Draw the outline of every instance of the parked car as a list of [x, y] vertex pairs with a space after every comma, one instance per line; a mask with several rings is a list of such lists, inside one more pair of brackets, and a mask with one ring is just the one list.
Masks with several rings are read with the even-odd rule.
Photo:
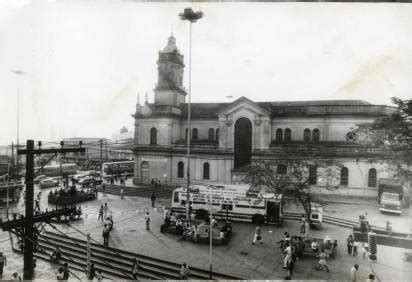
[[98, 185], [102, 184], [102, 180], [101, 179], [97, 179], [94, 177], [89, 176], [85, 176], [85, 177], [80, 179], [77, 183], [83, 187], [87, 187], [91, 184]]
[[55, 187], [59, 185], [59, 181], [54, 179], [48, 178], [41, 180], [39, 184], [40, 189], [41, 188], [44, 188]]
[[73, 175], [73, 180], [76, 184], [77, 183], [82, 179], [87, 177], [91, 177], [95, 178], [100, 177], [100, 172], [94, 171], [89, 171], [87, 172], [79, 173], [74, 176]]
[[47, 178], [47, 176], [45, 175], [40, 175], [35, 178], [34, 179], [34, 183], [39, 184], [37, 183], [41, 183], [39, 182]]

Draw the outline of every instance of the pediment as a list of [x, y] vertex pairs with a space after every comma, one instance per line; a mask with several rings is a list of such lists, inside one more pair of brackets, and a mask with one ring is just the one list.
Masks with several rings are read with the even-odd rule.
[[260, 106], [254, 102], [245, 97], [242, 97], [229, 104], [218, 112], [219, 117], [220, 116], [227, 115], [225, 116], [232, 115], [237, 112], [243, 110], [249, 111], [255, 115], [260, 116], [270, 116], [270, 112]]

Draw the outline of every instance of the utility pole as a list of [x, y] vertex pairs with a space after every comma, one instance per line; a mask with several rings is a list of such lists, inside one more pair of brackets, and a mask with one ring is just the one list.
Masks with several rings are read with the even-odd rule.
[[103, 179], [102, 176], [103, 178], [103, 139], [100, 139], [100, 178]]
[[16, 155], [26, 155], [26, 190], [25, 213], [25, 218], [23, 219], [9, 221], [4, 223], [0, 221], [3, 231], [9, 231], [14, 228], [19, 227], [24, 227], [24, 272], [23, 276], [24, 280], [33, 280], [33, 255], [34, 227], [34, 223], [37, 222], [47, 221], [51, 218], [55, 217], [59, 214], [63, 214], [67, 215], [74, 211], [72, 209], [64, 209], [42, 214], [33, 218], [34, 183], [34, 154], [48, 154], [53, 153], [56, 155], [57, 153], [78, 152], [84, 152], [85, 148], [69, 148], [63, 149], [63, 145], [60, 149], [34, 149], [34, 140], [27, 140], [27, 149], [18, 149]]
[[108, 143], [106, 139], [105, 146], [105, 161], [108, 162]]
[[90, 242], [90, 233], [88, 233], [87, 236], [87, 253], [86, 257], [87, 267], [87, 277], [89, 280], [90, 275], [91, 265], [91, 259]]

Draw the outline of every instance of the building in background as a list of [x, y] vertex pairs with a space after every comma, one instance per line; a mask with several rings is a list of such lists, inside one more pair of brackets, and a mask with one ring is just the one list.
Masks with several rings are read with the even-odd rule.
[[[135, 133], [133, 150], [135, 163], [134, 183], [149, 183], [153, 177], [169, 183], [185, 183], [187, 166], [186, 149], [186, 138], [191, 138], [191, 166], [190, 171], [191, 179], [196, 182], [237, 183], [246, 169], [253, 161], [266, 160], [276, 161], [284, 158], [285, 153], [296, 158], [309, 158], [314, 157], [337, 160], [343, 164], [339, 182], [342, 188], [348, 187], [363, 191], [376, 189], [377, 179], [389, 176], [384, 163], [370, 162], [370, 159], [378, 159], [382, 156], [371, 148], [365, 148], [353, 142], [358, 137], [352, 132], [357, 124], [373, 122], [377, 118], [393, 113], [394, 108], [384, 105], [373, 105], [365, 101], [355, 100], [338, 100], [283, 102], [272, 101], [266, 102], [259, 102], [243, 97], [229, 103], [191, 103], [191, 131], [188, 135], [187, 125], [188, 105], [185, 101], [186, 94], [182, 81], [184, 67], [183, 56], [177, 48], [175, 38], [170, 36], [166, 47], [159, 52], [158, 67], [158, 81], [154, 90], [154, 103], [137, 104], [136, 111], [133, 116], [135, 120]], [[317, 178], [316, 170], [312, 171], [313, 185], [322, 185], [322, 180]]]

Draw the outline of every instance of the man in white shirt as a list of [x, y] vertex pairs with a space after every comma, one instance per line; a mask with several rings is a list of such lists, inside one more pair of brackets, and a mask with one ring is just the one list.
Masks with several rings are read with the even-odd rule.
[[292, 251], [289, 241], [286, 241], [285, 246], [286, 246], [284, 251], [285, 255], [284, 261], [283, 268], [287, 268], [289, 262], [291, 258], [292, 252]]
[[358, 264], [353, 264], [355, 265], [351, 268], [350, 275], [350, 281], [352, 282], [356, 282], [357, 280], [357, 272], [359, 267]]

